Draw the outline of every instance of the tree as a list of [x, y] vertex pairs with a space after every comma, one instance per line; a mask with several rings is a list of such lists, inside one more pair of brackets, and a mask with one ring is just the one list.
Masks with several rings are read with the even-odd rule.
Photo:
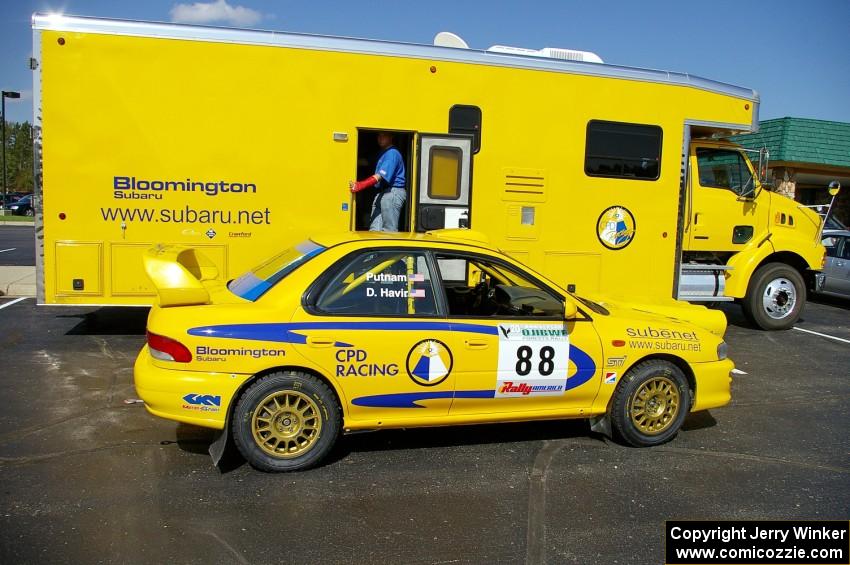
[[34, 191], [32, 127], [29, 122], [19, 123], [6, 121], [6, 177], [8, 185], [7, 192], [30, 192]]

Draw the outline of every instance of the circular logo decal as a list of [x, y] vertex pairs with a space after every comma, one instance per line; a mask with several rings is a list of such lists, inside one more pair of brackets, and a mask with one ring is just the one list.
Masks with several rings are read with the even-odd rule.
[[611, 206], [602, 212], [597, 223], [597, 234], [600, 241], [606, 248], [614, 250], [622, 249], [629, 245], [633, 239], [636, 231], [636, 223], [632, 214], [627, 208], [620, 206]]
[[419, 341], [408, 353], [406, 365], [408, 374], [413, 381], [422, 386], [434, 386], [444, 381], [450, 374], [453, 363], [453, 357], [447, 346], [439, 340], [431, 339]]

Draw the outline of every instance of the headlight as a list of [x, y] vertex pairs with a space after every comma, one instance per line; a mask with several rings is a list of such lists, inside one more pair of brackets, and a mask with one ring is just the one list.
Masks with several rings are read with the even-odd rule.
[[728, 346], [725, 341], [721, 341], [717, 347], [717, 354], [718, 360], [723, 360], [727, 358], [728, 352]]

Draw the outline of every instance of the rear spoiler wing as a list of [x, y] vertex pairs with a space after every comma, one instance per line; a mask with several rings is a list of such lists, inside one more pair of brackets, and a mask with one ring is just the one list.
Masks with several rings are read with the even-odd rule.
[[203, 282], [218, 278], [218, 269], [211, 260], [196, 249], [184, 246], [159, 244], [146, 251], [143, 260], [145, 271], [155, 286], [161, 307], [193, 305], [201, 305], [210, 303], [210, 295]]

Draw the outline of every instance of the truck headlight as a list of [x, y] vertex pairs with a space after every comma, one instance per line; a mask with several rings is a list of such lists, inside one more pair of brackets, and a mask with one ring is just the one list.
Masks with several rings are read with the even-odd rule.
[[727, 358], [728, 352], [728, 346], [725, 341], [721, 341], [717, 347], [717, 354], [718, 360], [723, 360]]

